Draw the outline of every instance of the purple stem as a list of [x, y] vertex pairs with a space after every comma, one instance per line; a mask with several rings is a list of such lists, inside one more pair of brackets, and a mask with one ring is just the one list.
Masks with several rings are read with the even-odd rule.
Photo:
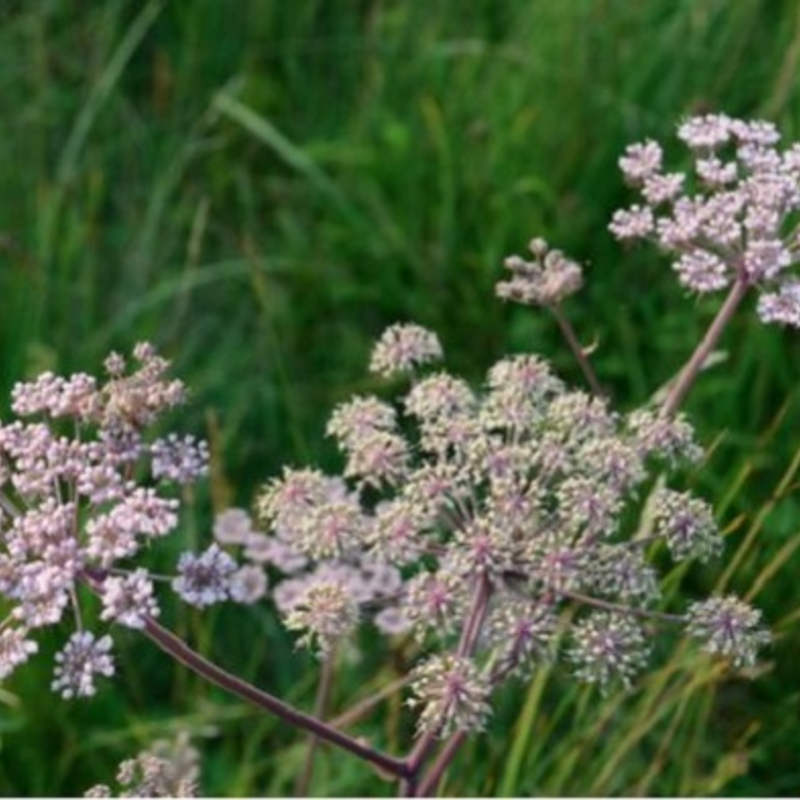
[[468, 736], [465, 731], [457, 731], [450, 739], [440, 752], [426, 775], [418, 786], [415, 796], [420, 797], [427, 797], [433, 795], [439, 782], [441, 779], [445, 770], [456, 755], [458, 750]]
[[[165, 653], [207, 681], [295, 727], [308, 732], [319, 739], [341, 748], [397, 778], [404, 779], [410, 774], [405, 760], [396, 758], [368, 746], [316, 718], [301, 711], [224, 670], [195, 651], [173, 633], [160, 625], [151, 616], [145, 616], [143, 633]], [[102, 570], [86, 568], [80, 577], [95, 594], [101, 591], [105, 575]]]
[[167, 654], [209, 682], [275, 716], [287, 723], [310, 733], [319, 739], [339, 747], [372, 764], [387, 773], [399, 778], [404, 778], [409, 774], [406, 762], [383, 753], [370, 747], [315, 718], [297, 709], [224, 670], [206, 659], [172, 633], [148, 617], [145, 621], [144, 634]]
[[569, 321], [564, 315], [558, 305], [548, 305], [547, 307], [554, 316], [561, 331], [574, 355], [587, 382], [593, 394], [598, 397], [603, 397], [605, 394], [601, 386], [592, 366]]
[[624, 615], [628, 615], [646, 619], [655, 620], [670, 623], [681, 623], [685, 621], [685, 617], [680, 615], [654, 611], [604, 600], [568, 590], [556, 590], [559, 595], [582, 604]]
[[491, 585], [485, 576], [481, 576], [478, 583], [471, 610], [462, 630], [462, 634], [456, 654], [463, 657], [469, 656], [474, 648], [487, 611]]
[[724, 329], [734, 314], [750, 287], [749, 283], [745, 277], [740, 276], [734, 283], [724, 303], [718, 312], [703, 338], [681, 371], [678, 378], [670, 389], [659, 414], [664, 417], [670, 417], [674, 415], [693, 384], [704, 363], [719, 339]]

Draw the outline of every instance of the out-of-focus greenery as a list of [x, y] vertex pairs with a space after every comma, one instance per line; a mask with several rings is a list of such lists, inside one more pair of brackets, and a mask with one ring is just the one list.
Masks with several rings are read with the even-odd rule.
[[[174, 422], [209, 437], [215, 453], [211, 490], [197, 493], [184, 526], [187, 537], [206, 540], [211, 509], [249, 502], [254, 488], [286, 463], [335, 461], [322, 429], [332, 404], [373, 386], [363, 373], [371, 340], [389, 322], [413, 319], [440, 332], [451, 368], [475, 380], [503, 352], [535, 349], [575, 383], [581, 377], [549, 318], [493, 299], [502, 259], [539, 234], [590, 266], [587, 288], [566, 307], [620, 409], [634, 408], [674, 374], [708, 323], [717, 304], [684, 297], [662, 256], [646, 248], [624, 251], [605, 230], [612, 211], [629, 200], [615, 163], [625, 143], [647, 137], [670, 141], [669, 158], [684, 158], [672, 135], [681, 116], [706, 109], [775, 120], [791, 141], [800, 128], [800, 11], [790, 0], [469, 0], [164, 0], [5, 0], [0, 7], [0, 390], [42, 370], [94, 370], [111, 347], [124, 351], [143, 338], [158, 344], [193, 388], [191, 409]], [[467, 745], [442, 787], [447, 794], [794, 794], [800, 786], [797, 580], [800, 509], [796, 493], [799, 336], [757, 324], [750, 305], [723, 337], [728, 360], [705, 375], [686, 405], [713, 454], [691, 482], [716, 503], [729, 536], [725, 582], [763, 607], [778, 636], [755, 682], [731, 677], [690, 649], [665, 647], [658, 665], [631, 694], [600, 697], [547, 670], [503, 693], [488, 735]], [[131, 633], [119, 635], [121, 678], [89, 702], [58, 703], [48, 690], [52, 662], [39, 656], [4, 686], [0, 698], [0, 794], [75, 794], [111, 777], [115, 764], [180, 725], [195, 729], [204, 754], [204, 789], [216, 795], [286, 794], [306, 756], [302, 737], [200, 683]], [[317, 664], [297, 653], [269, 612], [226, 608], [202, 617], [173, 611], [167, 617], [205, 652], [306, 708], [313, 703]], [[334, 696], [336, 710], [395, 678], [405, 656], [366, 639], [357, 660], [339, 670]], [[394, 794], [394, 787], [349, 757], [322, 750], [312, 786], [316, 794]], [[400, 747], [411, 731], [398, 695], [353, 729], [391, 749]], [[692, 570], [680, 592], [708, 592], [720, 580], [713, 570]], [[45, 656], [64, 632], [44, 637]]]

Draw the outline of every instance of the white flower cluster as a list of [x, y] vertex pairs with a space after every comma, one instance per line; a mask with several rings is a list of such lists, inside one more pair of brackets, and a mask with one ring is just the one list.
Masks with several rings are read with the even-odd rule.
[[[257, 502], [257, 513], [266, 530], [254, 544], [265, 562], [287, 574], [272, 592], [289, 628], [326, 654], [339, 641], [352, 635], [359, 621], [370, 620], [390, 636], [407, 631], [447, 651], [459, 641], [457, 655], [434, 655], [414, 672], [412, 706], [420, 708], [420, 729], [434, 734], [481, 728], [488, 714], [490, 691], [510, 675], [527, 673], [536, 662], [561, 657], [573, 667], [576, 678], [607, 688], [613, 680], [629, 686], [649, 656], [649, 628], [638, 621], [659, 599], [657, 572], [645, 545], [660, 539], [675, 559], [710, 559], [721, 552], [721, 540], [709, 506], [691, 494], [661, 487], [652, 500], [652, 535], [643, 541], [631, 535], [629, 507], [640, 503], [653, 469], [669, 469], [703, 455], [687, 422], [643, 408], [626, 416], [613, 413], [604, 399], [567, 389], [540, 357], [522, 355], [502, 359], [488, 370], [484, 391], [475, 392], [463, 381], [444, 372], [411, 377], [411, 385], [397, 406], [371, 396], [359, 396], [335, 409], [328, 427], [347, 459], [343, 478], [312, 469], [288, 469], [265, 487]], [[559, 620], [565, 607], [581, 609], [559, 648]], [[398, 335], [396, 330], [375, 347], [379, 362]], [[487, 593], [475, 609], [476, 591]], [[414, 340], [429, 340], [417, 331]], [[403, 370], [412, 362], [403, 355]]]

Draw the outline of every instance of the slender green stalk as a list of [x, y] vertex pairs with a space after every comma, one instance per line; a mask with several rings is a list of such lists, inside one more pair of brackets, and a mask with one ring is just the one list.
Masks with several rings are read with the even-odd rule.
[[[314, 705], [314, 716], [322, 721], [326, 715], [332, 687], [335, 661], [335, 652], [330, 652], [323, 662]], [[311, 735], [308, 740], [306, 755], [303, 767], [297, 777], [295, 785], [295, 796], [300, 797], [308, 796], [314, 769], [314, 763], [319, 741], [317, 736]]]
[[332, 727], [339, 728], [345, 728], [357, 721], [381, 702], [403, 688], [408, 682], [408, 678], [404, 677], [395, 680], [388, 684], [378, 691], [371, 695], [359, 701], [335, 718], [330, 720], [329, 723]]

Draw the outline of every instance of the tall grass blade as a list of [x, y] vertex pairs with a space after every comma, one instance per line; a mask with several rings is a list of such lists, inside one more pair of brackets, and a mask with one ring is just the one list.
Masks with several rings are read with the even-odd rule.
[[56, 182], [63, 185], [68, 182], [75, 173], [79, 158], [101, 109], [110, 96], [124, 70], [151, 27], [158, 17], [164, 5], [164, 0], [151, 0], [141, 10], [114, 52], [105, 68], [101, 73], [79, 114], [67, 139], [56, 169]]
[[370, 231], [369, 221], [342, 191], [339, 187], [318, 165], [303, 148], [293, 142], [286, 136], [269, 120], [227, 93], [221, 92], [214, 99], [212, 106], [216, 111], [234, 121], [268, 147], [289, 167], [305, 178], [322, 195], [326, 197], [354, 228], [366, 234]]

